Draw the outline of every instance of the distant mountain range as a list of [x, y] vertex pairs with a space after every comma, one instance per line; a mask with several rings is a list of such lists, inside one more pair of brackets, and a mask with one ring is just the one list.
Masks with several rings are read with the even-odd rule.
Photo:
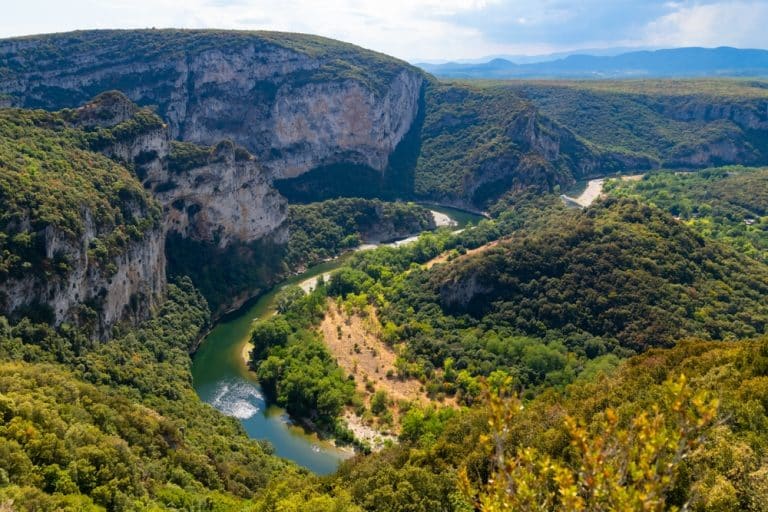
[[492, 54], [479, 57], [459, 59], [413, 60], [414, 65], [422, 67], [427, 66], [433, 66], [445, 64], [479, 64], [486, 63], [495, 59], [503, 59], [518, 64], [524, 64], [548, 62], [565, 58], [572, 55], [614, 56], [630, 52], [635, 52], [643, 50], [654, 50], [659, 48], [647, 47], [611, 47], [607, 48], [582, 48], [571, 50], [552, 53], [529, 54], [525, 55], [521, 54]]
[[498, 58], [482, 63], [417, 64], [424, 70], [440, 77], [501, 79], [510, 78], [640, 78], [647, 77], [768, 76], [768, 51], [755, 49], [740, 49], [728, 47], [710, 48], [691, 47], [650, 51], [635, 51], [612, 56], [587, 55], [577, 54], [554, 60], [518, 63], [502, 58]]

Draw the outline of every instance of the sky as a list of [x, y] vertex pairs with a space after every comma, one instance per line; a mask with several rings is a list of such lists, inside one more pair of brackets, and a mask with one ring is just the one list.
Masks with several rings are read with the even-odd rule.
[[408, 0], [28, 0], [0, 0], [8, 3], [0, 20], [0, 37], [5, 37], [93, 28], [144, 28], [153, 27], [251, 29], [312, 33], [350, 42], [413, 62], [480, 58], [495, 55], [537, 55], [583, 49], [616, 48], [665, 48], [687, 46], [732, 46], [744, 48], [768, 48], [768, 0]]

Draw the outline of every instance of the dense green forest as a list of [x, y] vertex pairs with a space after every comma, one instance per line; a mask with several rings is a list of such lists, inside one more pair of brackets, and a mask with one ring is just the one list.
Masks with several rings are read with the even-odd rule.
[[[373, 303], [379, 310], [392, 342], [408, 346], [401, 369], [424, 380], [433, 396], [457, 394], [465, 405], [484, 402], [482, 376], [494, 390], [525, 390], [526, 405], [503, 444], [510, 451], [523, 446], [575, 472], [582, 460], [569, 455], [569, 417], [583, 422], [588, 445], [601, 442], [602, 410], [608, 405], [614, 408], [624, 429], [651, 403], [664, 403], [664, 382], [684, 370], [694, 389], [714, 391], [720, 400], [719, 420], [684, 463], [676, 462], [663, 498], [672, 505], [690, 501], [693, 510], [758, 510], [764, 487], [761, 454], [765, 448], [762, 394], [764, 341], [728, 345], [693, 342], [620, 362], [620, 358], [660, 341], [692, 335], [718, 338], [741, 324], [740, 337], [761, 331], [758, 325], [722, 320], [748, 306], [754, 312], [749, 321], [759, 321], [763, 304], [748, 293], [744, 278], [763, 283], [762, 263], [755, 262], [749, 278], [730, 273], [750, 261], [652, 207], [629, 200], [607, 201], [584, 212], [562, 209], [553, 199], [514, 195], [494, 209], [495, 219], [456, 235], [445, 232], [425, 235], [412, 245], [360, 253], [318, 293], [286, 297], [280, 304], [281, 315], [254, 330], [261, 377], [277, 398], [300, 416], [332, 420], [342, 405], [354, 400], [353, 393], [311, 328], [323, 314], [326, 296]], [[481, 407], [460, 410], [414, 407], [403, 416], [400, 445], [346, 463], [335, 477], [321, 483], [270, 457], [268, 447], [246, 439], [235, 422], [200, 404], [189, 385], [187, 350], [209, 317], [205, 302], [186, 280], [171, 286], [162, 314], [138, 330], [119, 334], [113, 343], [95, 344], [75, 329], [58, 332], [26, 320], [16, 325], [3, 323], [3, 477], [2, 496], [23, 509], [82, 510], [98, 504], [112, 510], [164, 508], [301, 510], [310, 502], [320, 510], [470, 510], [459, 476], [463, 470], [477, 487], [495, 467], [483, 437], [489, 434], [489, 408]], [[476, 310], [457, 316], [441, 299], [441, 287], [469, 271], [524, 277], [527, 268], [548, 269], [541, 261], [563, 261], [555, 276], [573, 287], [559, 286], [563, 294], [617, 285], [629, 308], [644, 306], [633, 294], [656, 290], [662, 309], [697, 310], [708, 306], [707, 322], [693, 316], [653, 342], [638, 343], [639, 327], [629, 335], [604, 322], [600, 330], [575, 322], [573, 331], [544, 316], [544, 331], [509, 316], [509, 306], [496, 300], [493, 311]], [[698, 307], [666, 289], [718, 290], [727, 282], [731, 306], [720, 306], [724, 296], [701, 292]], [[568, 277], [568, 265], [605, 260], [602, 274], [592, 273], [586, 284]], [[429, 269], [419, 266], [448, 251], [448, 260]], [[639, 315], [651, 329], [659, 315]], [[528, 284], [523, 291], [534, 294], [552, 293]], [[508, 236], [499, 246], [483, 248], [499, 236]], [[635, 273], [635, 279], [620, 280], [615, 272]], [[655, 426], [655, 436], [672, 435]]]
[[304, 265], [311, 265], [320, 261], [337, 256], [343, 251], [353, 249], [366, 241], [385, 242], [419, 233], [435, 227], [434, 221], [429, 210], [413, 203], [389, 202], [356, 198], [342, 198], [304, 205], [291, 205], [289, 209], [288, 228], [290, 233], [286, 258], [292, 269]]
[[[648, 483], [647, 494], [627, 494], [607, 483], [601, 488], [620, 509], [640, 509], [640, 503], [656, 503], [660, 510], [688, 502], [692, 510], [762, 510], [764, 436], [753, 437], [752, 428], [767, 420], [759, 390], [765, 377], [765, 342], [678, 342], [684, 338], [726, 339], [749, 338], [765, 332], [768, 274], [764, 265], [707, 236], [700, 235], [662, 210], [630, 200], [608, 200], [583, 212], [564, 209], [548, 198], [513, 196], [495, 210], [497, 218], [458, 235], [426, 234], [416, 243], [399, 249], [384, 248], [355, 255], [315, 297], [296, 293], [279, 315], [255, 330], [256, 360], [263, 360], [272, 348], [300, 344], [307, 351], [320, 350], [307, 332], [296, 329], [297, 322], [322, 316], [322, 297], [330, 295], [351, 306], [373, 304], [386, 327], [382, 333], [392, 345], [404, 348], [398, 368], [402, 375], [420, 378], [433, 398], [455, 394], [469, 409], [413, 407], [402, 416], [400, 445], [343, 465], [336, 478], [366, 510], [415, 510], [467, 510], [472, 498], [457, 475], [465, 474], [469, 482], [485, 481], [490, 471], [505, 470], [491, 464], [493, 448], [483, 441], [493, 429], [515, 425], [504, 437], [504, 447], [518, 462], [514, 475], [534, 485], [553, 485], [547, 467], [581, 476], [579, 465], [602, 453], [604, 444], [620, 442], [621, 457], [635, 458], [624, 438], [642, 428], [653, 460], [633, 459], [633, 463], [656, 464], [657, 460], [673, 461], [670, 472]], [[475, 276], [489, 309], [467, 306], [467, 314], [446, 303], [441, 290], [469, 273]], [[496, 424], [491, 416], [505, 400], [488, 409], [484, 387], [500, 392], [522, 393], [524, 405], [511, 422]], [[675, 442], [677, 431], [693, 437], [684, 463], [663, 446]], [[325, 355], [325, 374], [307, 373], [291, 383], [308, 390], [334, 372]], [[560, 495], [540, 492], [536, 509], [569, 510]], [[585, 442], [580, 459], [570, 449], [569, 437]], [[420, 265], [443, 253], [449, 258], [429, 268]], [[482, 246], [487, 240], [509, 233], [498, 245]], [[677, 343], [677, 348], [655, 349], [639, 357], [631, 354]], [[678, 398], [688, 404], [685, 412], [672, 406]], [[681, 372], [689, 376], [688, 383], [675, 382]], [[492, 510], [493, 500], [485, 496], [486, 510]], [[608, 407], [615, 411], [615, 418], [602, 413]], [[304, 330], [317, 319], [300, 324]], [[661, 425], [678, 422], [671, 430]]]
[[[559, 489], [553, 474], [536, 470], [537, 461], [563, 468], [568, 472], [590, 471], [590, 460], [578, 456], [572, 425], [584, 425], [579, 434], [587, 454], [602, 446], [606, 464], [596, 467], [610, 470], [607, 464], [627, 455], [622, 451], [631, 445], [626, 439], [618, 445], [607, 427], [614, 420], [613, 432], [629, 431], [655, 407], [662, 422], [645, 431], [651, 438], [661, 436], [666, 443], [675, 436], [662, 426], [679, 424], [678, 392], [670, 394], [670, 382], [679, 382], [681, 372], [688, 376], [688, 415], [705, 396], [718, 396], [717, 421], [709, 422], [692, 451], [673, 463], [670, 483], [661, 502], [629, 502], [630, 492], [620, 493], [620, 500], [601, 504], [618, 510], [667, 510], [688, 503], [689, 511], [764, 511], [764, 497], [768, 491], [765, 465], [766, 441], [766, 338], [753, 341], [727, 343], [689, 341], [670, 349], [656, 349], [623, 362], [617, 369], [580, 379], [563, 389], [552, 388], [510, 412], [502, 445], [509, 459], [519, 464], [517, 473], [500, 473], [496, 476], [519, 477], [523, 492], [505, 497], [508, 508], [513, 502], [525, 510], [585, 510], [566, 506], [562, 494], [553, 501], [526, 501], [526, 497], [543, 498], [548, 489]], [[473, 478], [483, 478], [492, 470], [489, 464], [494, 448], [483, 442], [494, 420], [495, 408], [479, 407], [439, 418], [433, 413], [414, 415], [410, 433], [401, 436], [401, 445], [348, 463], [341, 467], [337, 478], [367, 510], [460, 511], [471, 510], [464, 495], [457, 491], [460, 469]], [[485, 510], [503, 510], [487, 499]], [[671, 459], [656, 448], [657, 461]], [[536, 458], [526, 463], [525, 454]]]
[[734, 247], [742, 253], [764, 262], [768, 261], [768, 168], [720, 167], [693, 173], [659, 172], [647, 175], [641, 182], [615, 180], [607, 182], [605, 189], [610, 195], [620, 197], [634, 197], [668, 211], [701, 235], [723, 242]]
[[[130, 241], [141, 239], [148, 231], [160, 225], [160, 209], [151, 197], [132, 176], [126, 168], [104, 156], [90, 151], [98, 135], [71, 128], [60, 114], [14, 109], [0, 109], [0, 197], [3, 206], [0, 212], [0, 282], [33, 274], [55, 280], [57, 273], [68, 273], [72, 265], [61, 255], [50, 258], [39, 249], [44, 244], [45, 228], [51, 226], [74, 241], [88, 229], [96, 231], [90, 249], [95, 260], [104, 265], [123, 252]], [[86, 210], [92, 225], [86, 226]]]
[[209, 319], [208, 305], [187, 279], [169, 287], [167, 300], [158, 316], [137, 329], [119, 335], [110, 343], [96, 344], [75, 329], [55, 330], [26, 320], [14, 325], [0, 319], [0, 408], [3, 417], [0, 432], [0, 503], [11, 498], [20, 510], [102, 510], [146, 510], [160, 507], [205, 510], [239, 510], [243, 499], [259, 493], [277, 474], [296, 475], [296, 468], [271, 456], [268, 446], [246, 438], [236, 420], [226, 418], [200, 402], [190, 384], [188, 351]]
[[[219, 159], [221, 146], [172, 141], [166, 158], [144, 151], [131, 162], [118, 162], [103, 155], [143, 134], [168, 128], [155, 110], [165, 114], [168, 103], [138, 108], [119, 93], [106, 93], [87, 108], [57, 112], [0, 108], [0, 312], [0, 392], [0, 512], [168, 510], [282, 512], [401, 512], [529, 510], [767, 511], [768, 483], [768, 169], [734, 166], [689, 170], [734, 161], [757, 166], [768, 162], [768, 143], [762, 125], [768, 89], [761, 81], [491, 82], [440, 82], [393, 58], [314, 36], [255, 32], [149, 30], [85, 32], [18, 40], [19, 50], [0, 56], [0, 80], [77, 65], [75, 56], [98, 52], [99, 58], [129, 65], [162, 56], [175, 66], [193, 52], [278, 49], [290, 71], [253, 85], [254, 101], [324, 82], [355, 81], [370, 101], [382, 101], [392, 81], [406, 71], [414, 73], [415, 120], [380, 172], [357, 163], [308, 170], [332, 189], [357, 172], [344, 190], [322, 190], [325, 201], [290, 205], [286, 222], [264, 239], [222, 247], [172, 234], [164, 238], [170, 283], [158, 286], [166, 296], [143, 322], [135, 317], [98, 336], [87, 322], [54, 321], [48, 295], [18, 311], [7, 311], [9, 282], [61, 282], [68, 273], [106, 278], [93, 297], [104, 297], [108, 286], [130, 290], [135, 271], [118, 277], [115, 263], [149, 235], [164, 235], [163, 210], [142, 183], [142, 163], [157, 165], [172, 178]], [[268, 442], [250, 439], [240, 422], [201, 402], [192, 385], [191, 354], [222, 312], [313, 264], [338, 256], [367, 241], [381, 242], [428, 230], [410, 245], [355, 252], [308, 293], [296, 286], [283, 289], [274, 300], [277, 313], [251, 326], [251, 368], [268, 398], [302, 424], [360, 449], [332, 475], [319, 477], [276, 455]], [[414, 385], [418, 399], [393, 399], [366, 379], [364, 394], [336, 357], [321, 326], [329, 312], [338, 312], [337, 330], [362, 318], [393, 363], [378, 379]], [[607, 180], [604, 197], [585, 209], [566, 209], [556, 192], [583, 177], [660, 167], [679, 169], [654, 171], [637, 181]], [[456, 232], [437, 228], [429, 209], [407, 200], [426, 198], [486, 209], [490, 217]], [[76, 92], [36, 85], [29, 99], [11, 95], [2, 99], [32, 106], [75, 105], [105, 85], [94, 80]], [[174, 80], [180, 70], [151, 67], [140, 73], [106, 78], [110, 89]], [[391, 434], [381, 450], [360, 440], [343, 415], [349, 411]], [[54, 232], [83, 249], [83, 262], [70, 261], [51, 238]], [[236, 159], [259, 159], [275, 148], [250, 153], [228, 141]], [[95, 314], [94, 301], [82, 299], [83, 312]], [[362, 189], [366, 198], [336, 196]]]
[[354, 386], [332, 358], [322, 339], [313, 329], [322, 318], [326, 309], [326, 287], [322, 285], [309, 294], [296, 293], [284, 295], [280, 302], [280, 315], [255, 325], [252, 334], [253, 350], [251, 354], [251, 367], [257, 374], [262, 385], [277, 403], [285, 408], [296, 417], [313, 421], [320, 428], [345, 440], [352, 440], [337, 419], [345, 405], [352, 403], [354, 398]]

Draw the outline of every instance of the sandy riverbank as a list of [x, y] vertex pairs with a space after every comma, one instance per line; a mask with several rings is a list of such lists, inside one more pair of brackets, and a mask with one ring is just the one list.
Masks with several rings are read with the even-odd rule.
[[248, 342], [246, 342], [243, 346], [242, 348], [241, 355], [246, 366], [249, 367], [250, 361], [250, 354], [254, 347], [252, 343]]
[[576, 202], [583, 207], [588, 207], [599, 197], [602, 192], [605, 180], [603, 179], [595, 179], [589, 181], [586, 188], [578, 198], [576, 198]]
[[[577, 198], [571, 198], [565, 197], [571, 201], [584, 208], [588, 207], [603, 194], [603, 189], [606, 178], [600, 178], [598, 179], [589, 180], [586, 188]], [[638, 174], [636, 175], [628, 175], [619, 177], [624, 181], [636, 181], [642, 179], [643, 174]]]
[[449, 216], [443, 213], [434, 210], [430, 210], [432, 214], [435, 224], [438, 228], [441, 227], [449, 227], [456, 226], [459, 224]]

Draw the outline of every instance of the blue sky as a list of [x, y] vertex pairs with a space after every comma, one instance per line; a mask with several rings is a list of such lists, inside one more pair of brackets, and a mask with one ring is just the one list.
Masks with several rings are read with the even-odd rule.
[[721, 46], [768, 48], [768, 0], [447, 0], [65, 0], [21, 0], [4, 9], [0, 22], [0, 37], [91, 28], [125, 28], [160, 27], [256, 29], [307, 32], [345, 40], [411, 61], [476, 58], [489, 55], [514, 54], [541, 54], [587, 48], [636, 47]]

